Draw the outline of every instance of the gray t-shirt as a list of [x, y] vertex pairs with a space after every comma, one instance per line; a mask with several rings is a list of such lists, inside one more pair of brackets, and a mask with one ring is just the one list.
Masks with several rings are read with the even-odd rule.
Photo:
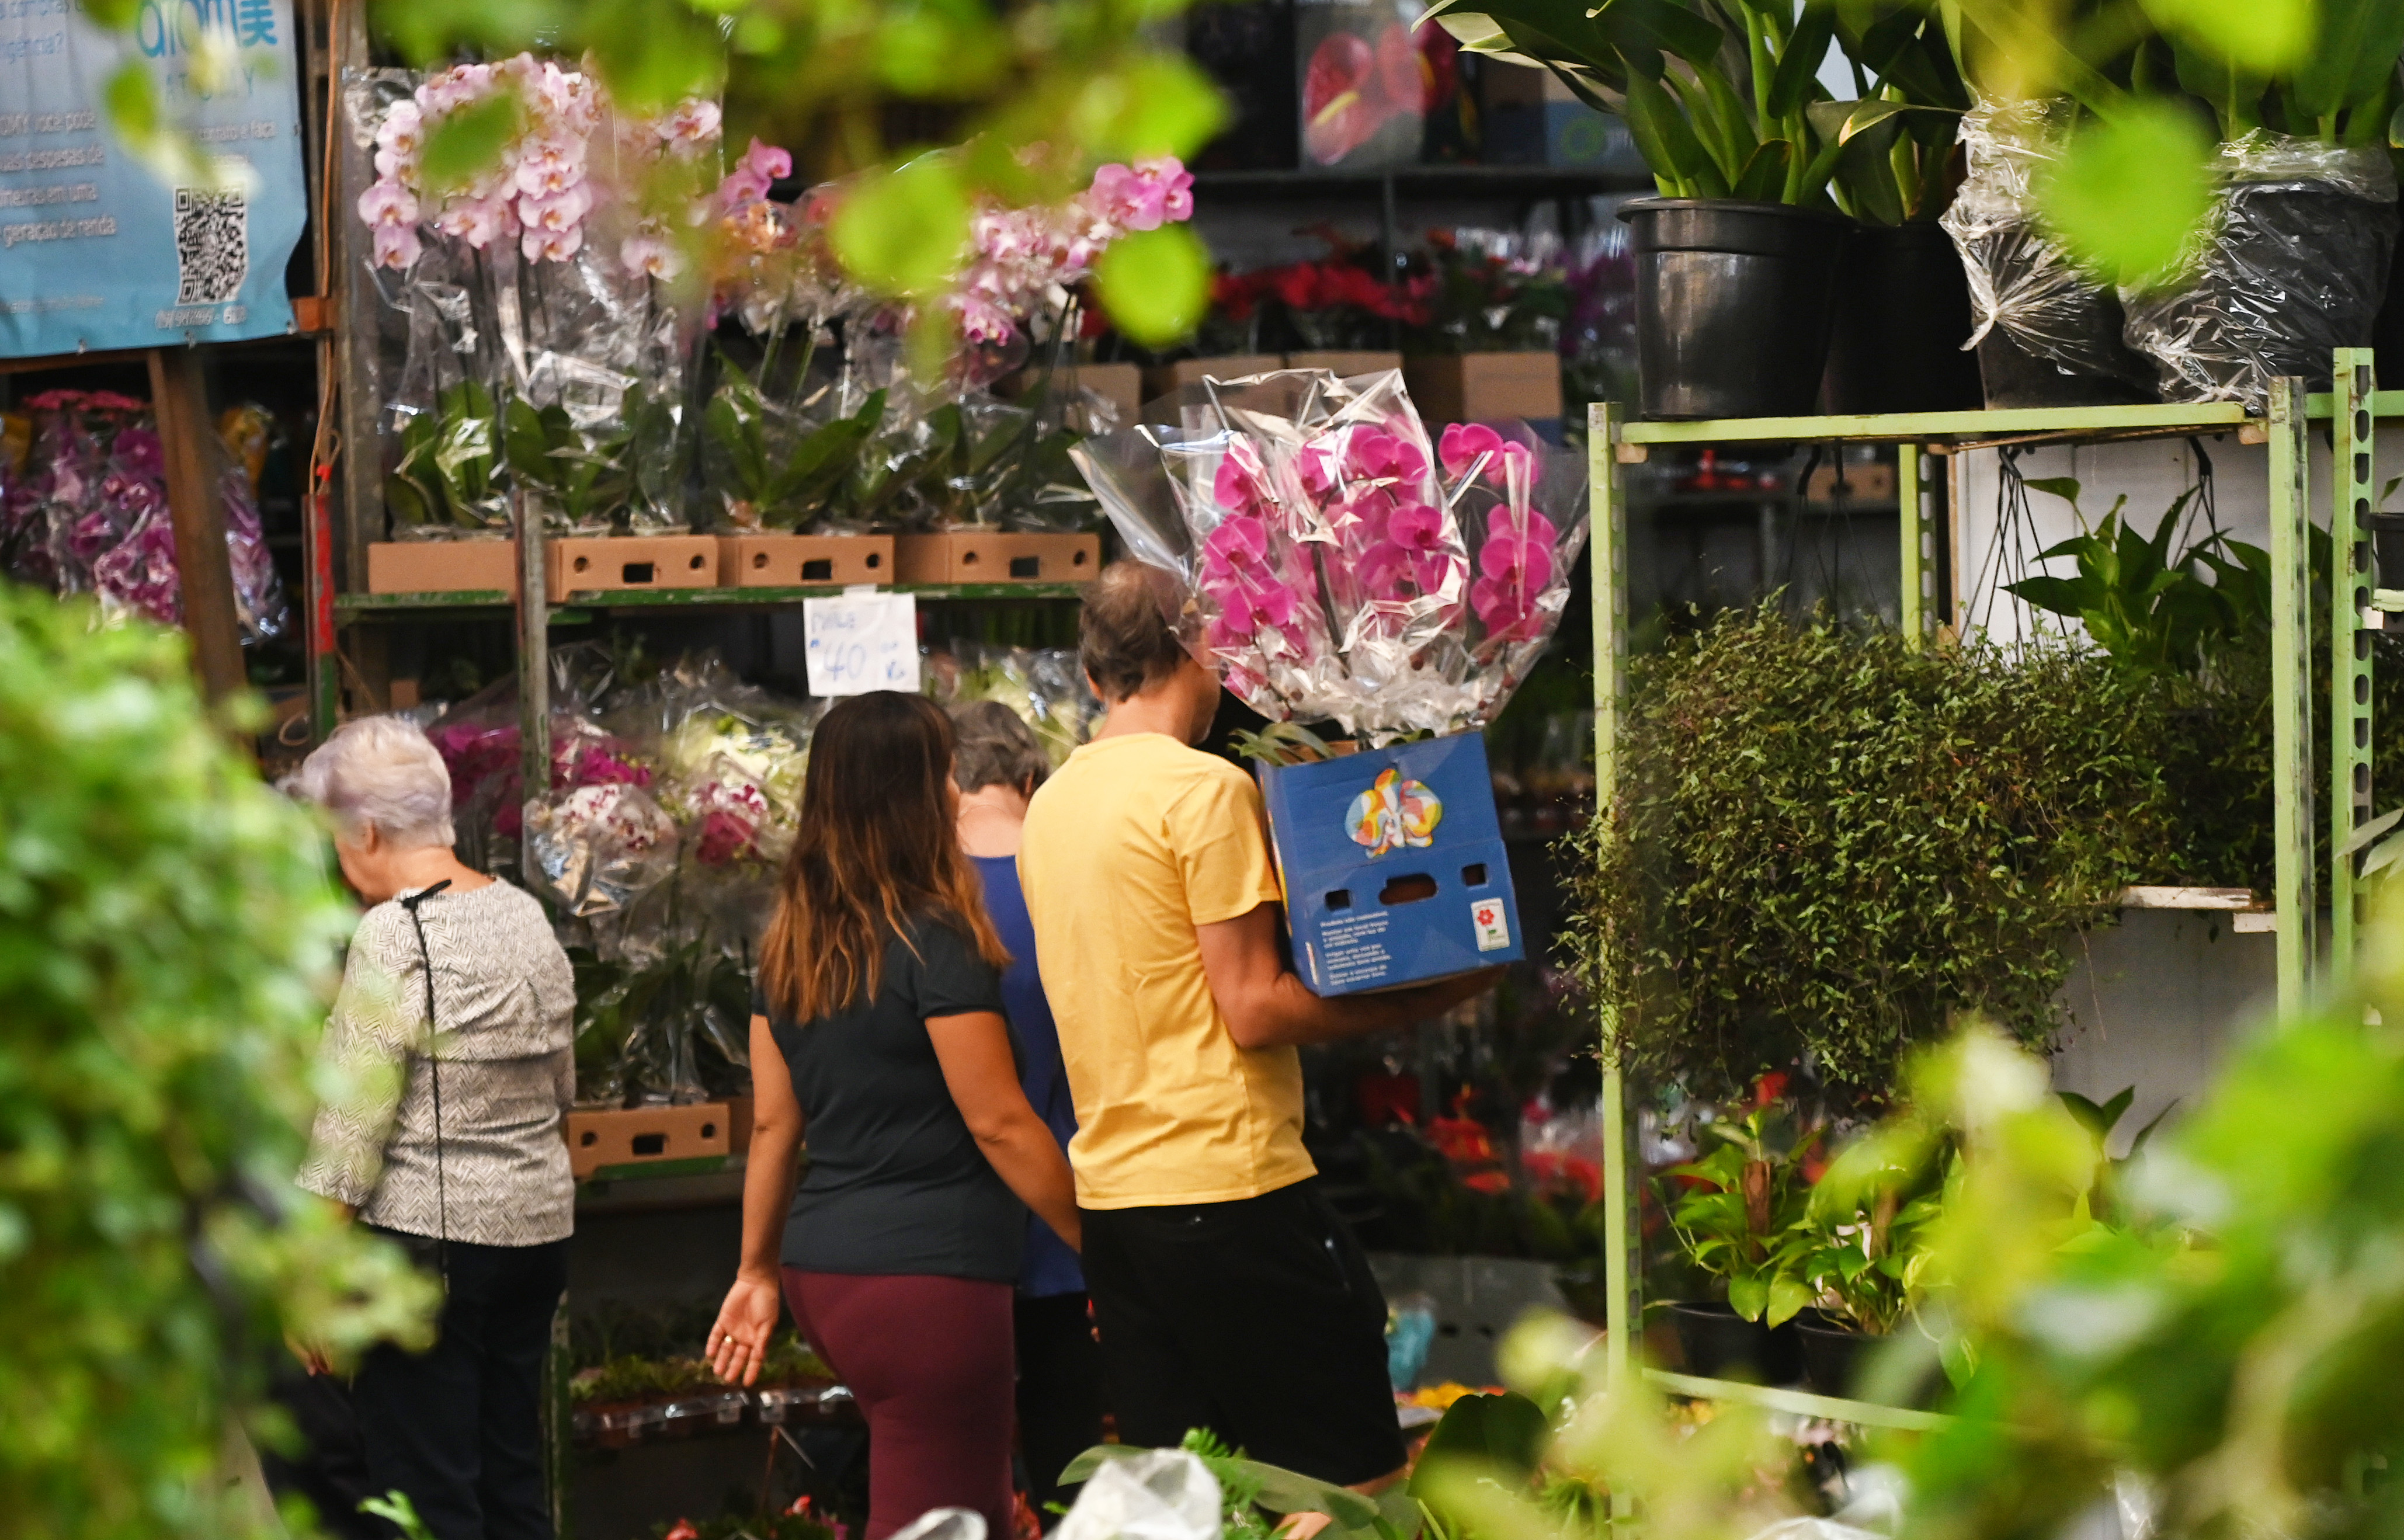
[[1011, 1282], [1019, 1273], [1027, 1212], [982, 1154], [951, 1096], [925, 1024], [929, 1018], [1003, 1010], [998, 973], [952, 925], [923, 917], [886, 945], [880, 987], [873, 999], [800, 1025], [774, 1012], [755, 994], [754, 1014], [768, 1015], [803, 1113], [809, 1167], [792, 1202], [785, 1233], [782, 1262], [803, 1270], [851, 1274], [922, 1274]]

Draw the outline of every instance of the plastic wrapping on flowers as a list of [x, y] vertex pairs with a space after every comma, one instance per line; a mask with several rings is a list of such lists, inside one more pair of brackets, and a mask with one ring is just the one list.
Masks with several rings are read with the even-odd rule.
[[[24, 469], [10, 484], [0, 515], [0, 540], [11, 575], [58, 593], [92, 592], [108, 616], [138, 615], [169, 625], [181, 621], [182, 598], [161, 449], [148, 404], [116, 393], [56, 390], [29, 399], [29, 440]], [[218, 476], [238, 623], [246, 646], [282, 636], [290, 623], [285, 597], [264, 539], [254, 478], [244, 455], [230, 455]], [[226, 413], [225, 428], [245, 437], [259, 430], [267, 414], [259, 407], [237, 407]]]
[[[1086, 189], [1060, 202], [1009, 207], [987, 200], [975, 210], [957, 282], [936, 303], [949, 312], [961, 340], [937, 378], [913, 377], [903, 366], [902, 342], [915, 313], [872, 297], [844, 278], [825, 234], [847, 188], [829, 183], [788, 205], [767, 200], [769, 180], [790, 171], [790, 156], [754, 141], [714, 195], [711, 379], [700, 431], [704, 515], [719, 528], [832, 532], [989, 526], [1066, 531], [1091, 525], [1097, 511], [1067, 457], [1080, 433], [1116, 425], [1102, 398], [1055, 384], [1082, 328], [1079, 294], [1100, 253], [1120, 237], [1191, 217], [1191, 176], [1174, 158], [1098, 168]], [[1007, 381], [1025, 386], [1013, 399], [999, 394]]]
[[926, 693], [947, 707], [987, 699], [1004, 705], [1027, 724], [1055, 769], [1078, 747], [1088, 741], [1102, 714], [1102, 705], [1088, 687], [1074, 649], [1032, 650], [971, 641], [954, 641], [947, 651], [928, 656], [922, 675]]
[[1143, 426], [1082, 444], [1074, 456], [1134, 555], [1178, 575], [1189, 595], [1181, 632], [1190, 649], [1215, 666], [1229, 689], [1272, 721], [1333, 721], [1369, 743], [1479, 728], [1498, 715], [1557, 627], [1586, 528], [1582, 458], [1550, 451], [1528, 431], [1456, 427], [1433, 445], [1395, 371], [1342, 381], [1325, 371], [1290, 371], [1190, 386], [1179, 397], [1177, 426]]
[[[592, 78], [523, 54], [494, 63], [463, 64], [416, 80], [394, 71], [356, 72], [345, 80], [352, 132], [374, 147], [377, 176], [356, 207], [371, 232], [384, 294], [408, 341], [398, 376], [385, 389], [391, 457], [386, 499], [402, 538], [504, 532], [510, 487], [527, 493], [551, 527], [569, 534], [684, 528], [683, 382], [700, 316], [669, 296], [681, 261], [667, 224], [676, 204], [706, 215], [701, 167], [717, 147], [720, 111], [714, 103], [690, 99], [657, 119], [615, 111]], [[421, 157], [429, 134], [449, 117], [513, 98], [517, 123], [495, 161], [461, 187], [436, 193], [423, 178]]]
[[462, 857], [492, 870], [512, 871], [522, 837], [535, 889], [550, 909], [577, 971], [579, 1097], [590, 1104], [698, 1099], [744, 1088], [753, 943], [773, 908], [775, 874], [792, 839], [809, 735], [820, 707], [745, 684], [713, 656], [685, 658], [642, 682], [622, 682], [598, 648], [567, 649], [553, 654], [551, 787], [543, 797], [524, 799], [514, 685], [504, 682], [450, 709], [428, 731], [451, 771]]

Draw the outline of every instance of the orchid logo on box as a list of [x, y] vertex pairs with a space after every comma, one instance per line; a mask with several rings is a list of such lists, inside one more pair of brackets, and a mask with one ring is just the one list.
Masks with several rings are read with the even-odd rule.
[[1396, 768], [1383, 770], [1370, 789], [1357, 795], [1348, 810], [1347, 822], [1350, 838], [1376, 858], [1405, 847], [1424, 847], [1432, 845], [1433, 833], [1444, 814], [1441, 801], [1429, 787], [1419, 781], [1404, 779]]

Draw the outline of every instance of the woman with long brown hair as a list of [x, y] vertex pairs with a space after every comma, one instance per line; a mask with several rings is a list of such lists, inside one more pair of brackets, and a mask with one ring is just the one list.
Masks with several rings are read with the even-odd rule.
[[[803, 1332], [856, 1394], [871, 1431], [871, 1501], [866, 1540], [883, 1540], [934, 1506], [961, 1506], [985, 1514], [992, 1540], [1012, 1532], [1013, 1295], [1029, 1208], [1073, 1247], [1081, 1240], [1069, 1164], [1021, 1089], [999, 982], [1005, 954], [954, 833], [953, 731], [943, 710], [920, 697], [883, 691], [841, 701], [815, 732], [795, 844], [784, 866], [776, 912], [763, 942], [750, 1028], [755, 1118], [746, 1176], [742, 1262], [706, 1348], [722, 1379], [751, 1383], [777, 1323], [780, 1294]], [[797, 1192], [794, 1169], [805, 1127], [811, 1162]]]

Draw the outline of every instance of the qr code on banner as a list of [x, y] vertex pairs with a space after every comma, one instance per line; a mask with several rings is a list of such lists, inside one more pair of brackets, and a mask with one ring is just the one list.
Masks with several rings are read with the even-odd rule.
[[177, 188], [175, 194], [175, 235], [179, 278], [178, 305], [223, 304], [236, 300], [247, 273], [246, 200], [242, 190]]

